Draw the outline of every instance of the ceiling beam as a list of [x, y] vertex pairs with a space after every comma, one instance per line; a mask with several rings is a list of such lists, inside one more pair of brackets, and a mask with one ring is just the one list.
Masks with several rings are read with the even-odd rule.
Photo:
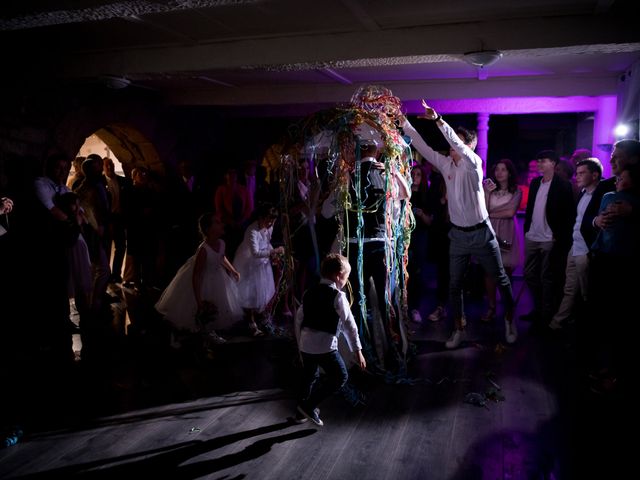
[[[491, 77], [481, 82], [476, 79], [452, 79], [417, 82], [384, 82], [384, 86], [390, 88], [394, 94], [404, 101], [423, 98], [432, 99], [455, 99], [468, 98], [472, 91], [475, 98], [553, 96], [586, 96], [615, 95], [617, 86], [616, 78], [611, 76], [585, 77], [568, 76], [564, 77]], [[355, 90], [353, 85], [293, 85], [271, 86], [268, 90], [261, 86], [226, 88], [195, 88], [176, 90], [167, 93], [166, 99], [168, 103], [176, 105], [204, 105], [237, 106], [328, 104], [334, 104], [349, 101]]]
[[371, 59], [423, 56], [445, 57], [449, 55], [458, 55], [474, 49], [478, 38], [484, 39], [486, 47], [506, 52], [510, 50], [552, 48], [582, 45], [634, 43], [640, 39], [633, 18], [617, 19], [604, 15], [600, 17], [572, 17], [498, 20], [476, 23], [395, 29], [376, 32], [355, 32], [241, 40], [215, 43], [74, 53], [49, 51], [41, 49], [15, 51], [7, 46], [3, 48], [4, 67], [32, 76], [35, 68], [40, 76], [49, 69], [64, 76], [92, 76], [108, 73], [115, 75], [139, 73], [188, 72], [222, 69], [289, 67], [296, 70], [296, 65], [308, 63], [315, 68], [333, 68], [341, 62], [364, 61]]

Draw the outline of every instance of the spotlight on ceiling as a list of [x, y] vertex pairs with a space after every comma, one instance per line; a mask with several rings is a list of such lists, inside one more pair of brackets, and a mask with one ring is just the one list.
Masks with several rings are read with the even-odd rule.
[[476, 67], [481, 68], [491, 65], [495, 63], [502, 58], [503, 54], [502, 52], [495, 50], [482, 50], [478, 51], [468, 52], [463, 55], [463, 60], [469, 64]]
[[629, 133], [630, 129], [628, 125], [624, 124], [619, 124], [614, 128], [614, 133], [617, 138], [622, 138], [624, 137]]

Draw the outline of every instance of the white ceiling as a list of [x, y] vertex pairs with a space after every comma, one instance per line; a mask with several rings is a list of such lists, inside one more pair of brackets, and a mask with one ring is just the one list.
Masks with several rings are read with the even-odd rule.
[[[110, 0], [61, 1], [25, 0], [3, 3], [0, 16], [0, 52], [13, 81], [35, 86], [54, 77], [66, 82], [87, 82], [111, 76], [127, 78], [134, 86], [159, 91], [171, 104], [253, 105], [287, 105], [325, 103], [347, 100], [358, 85], [374, 83], [386, 85], [402, 98], [447, 98], [550, 95], [554, 96], [614, 94], [618, 77], [640, 58], [640, 33], [630, 0], [459, 0], [455, 1], [411, 0]], [[480, 70], [462, 61], [465, 51], [500, 50], [505, 56], [495, 64]]]

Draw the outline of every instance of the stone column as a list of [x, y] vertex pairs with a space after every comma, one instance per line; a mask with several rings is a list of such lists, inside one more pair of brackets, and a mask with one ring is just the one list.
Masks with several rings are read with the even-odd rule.
[[476, 150], [476, 152], [483, 161], [483, 171], [486, 177], [486, 169], [488, 146], [488, 140], [489, 120], [490, 114], [487, 112], [479, 112], [477, 119], [477, 126], [478, 140]]
[[611, 176], [610, 155], [615, 139], [613, 133], [613, 127], [616, 123], [616, 112], [617, 108], [615, 96], [601, 96], [598, 102], [598, 109], [594, 114], [593, 139], [592, 154], [600, 160], [603, 166], [603, 178]]

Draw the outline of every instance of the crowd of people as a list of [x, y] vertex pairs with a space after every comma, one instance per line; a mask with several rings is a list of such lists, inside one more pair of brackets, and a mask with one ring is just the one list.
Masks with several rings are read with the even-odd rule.
[[[172, 188], [162, 191], [151, 169], [134, 165], [127, 178], [116, 174], [113, 161], [94, 154], [74, 160], [58, 153], [47, 158], [44, 175], [34, 179], [28, 226], [22, 223], [31, 253], [27, 263], [43, 273], [31, 281], [40, 301], [33, 305], [36, 347], [66, 358], [71, 352], [69, 331], [79, 329], [88, 348], [96, 341], [105, 307], [114, 301], [114, 286], [131, 294], [147, 294], [172, 332], [172, 345], [179, 347], [182, 336], [198, 334], [213, 344], [225, 343], [225, 336], [239, 333], [259, 337], [272, 332], [274, 315], [280, 314], [279, 322], [296, 333], [304, 365], [304, 390], [298, 404], [299, 421], [309, 419], [321, 426], [318, 403], [343, 385], [347, 377], [337, 338], [344, 334], [346, 342], [360, 369], [375, 365], [375, 350], [389, 348], [360, 342], [364, 331], [398, 334], [403, 311], [390, 300], [389, 268], [387, 217], [410, 205], [414, 222], [409, 251], [409, 320], [422, 323], [421, 298], [432, 279], [436, 285], [428, 321], [452, 320], [453, 329], [445, 348], [458, 348], [464, 343], [469, 318], [465, 306], [465, 276], [472, 263], [481, 266], [485, 280], [487, 310], [478, 320], [491, 323], [497, 317], [499, 292], [506, 344], [517, 343], [518, 332], [512, 283], [513, 271], [523, 265], [524, 279], [533, 299], [531, 312], [520, 318], [532, 323], [532, 333], [558, 332], [574, 321], [577, 327], [582, 364], [596, 391], [624, 387], [631, 374], [628, 344], [631, 337], [603, 322], [622, 322], [633, 305], [638, 283], [633, 274], [638, 267], [638, 180], [640, 141], [624, 140], [615, 143], [610, 160], [613, 177], [604, 180], [602, 162], [581, 149], [569, 159], [561, 159], [554, 150], [541, 150], [530, 164], [528, 185], [518, 185], [515, 164], [507, 158], [486, 166], [475, 152], [476, 133], [461, 127], [454, 130], [432, 107], [424, 103], [426, 121], [433, 121], [450, 146], [448, 153], [435, 151], [405, 117], [398, 129], [423, 162], [414, 161], [409, 180], [385, 164], [376, 142], [359, 144], [347, 194], [351, 199], [344, 223], [349, 232], [344, 246], [321, 229], [335, 212], [336, 195], [329, 191], [318, 203], [318, 178], [309, 159], [297, 159], [292, 194], [286, 214], [293, 227], [288, 240], [279, 231], [284, 211], [278, 211], [278, 186], [266, 183], [261, 166], [251, 159], [240, 169], [230, 165], [211, 199], [205, 196], [189, 162], [180, 162]], [[398, 368], [399, 351], [387, 352], [384, 368]], [[6, 196], [0, 201], [0, 215], [7, 217], [15, 206]], [[332, 380], [320, 388], [316, 383], [320, 365]], [[351, 307], [342, 289], [350, 281], [355, 299]], [[435, 279], [427, 278], [426, 264], [435, 263]], [[73, 309], [80, 317], [79, 327], [68, 322]], [[0, 222], [0, 237], [7, 232], [6, 222]], [[290, 311], [299, 305], [294, 323]], [[282, 274], [288, 266], [296, 271]], [[523, 223], [516, 217], [523, 210]]]

